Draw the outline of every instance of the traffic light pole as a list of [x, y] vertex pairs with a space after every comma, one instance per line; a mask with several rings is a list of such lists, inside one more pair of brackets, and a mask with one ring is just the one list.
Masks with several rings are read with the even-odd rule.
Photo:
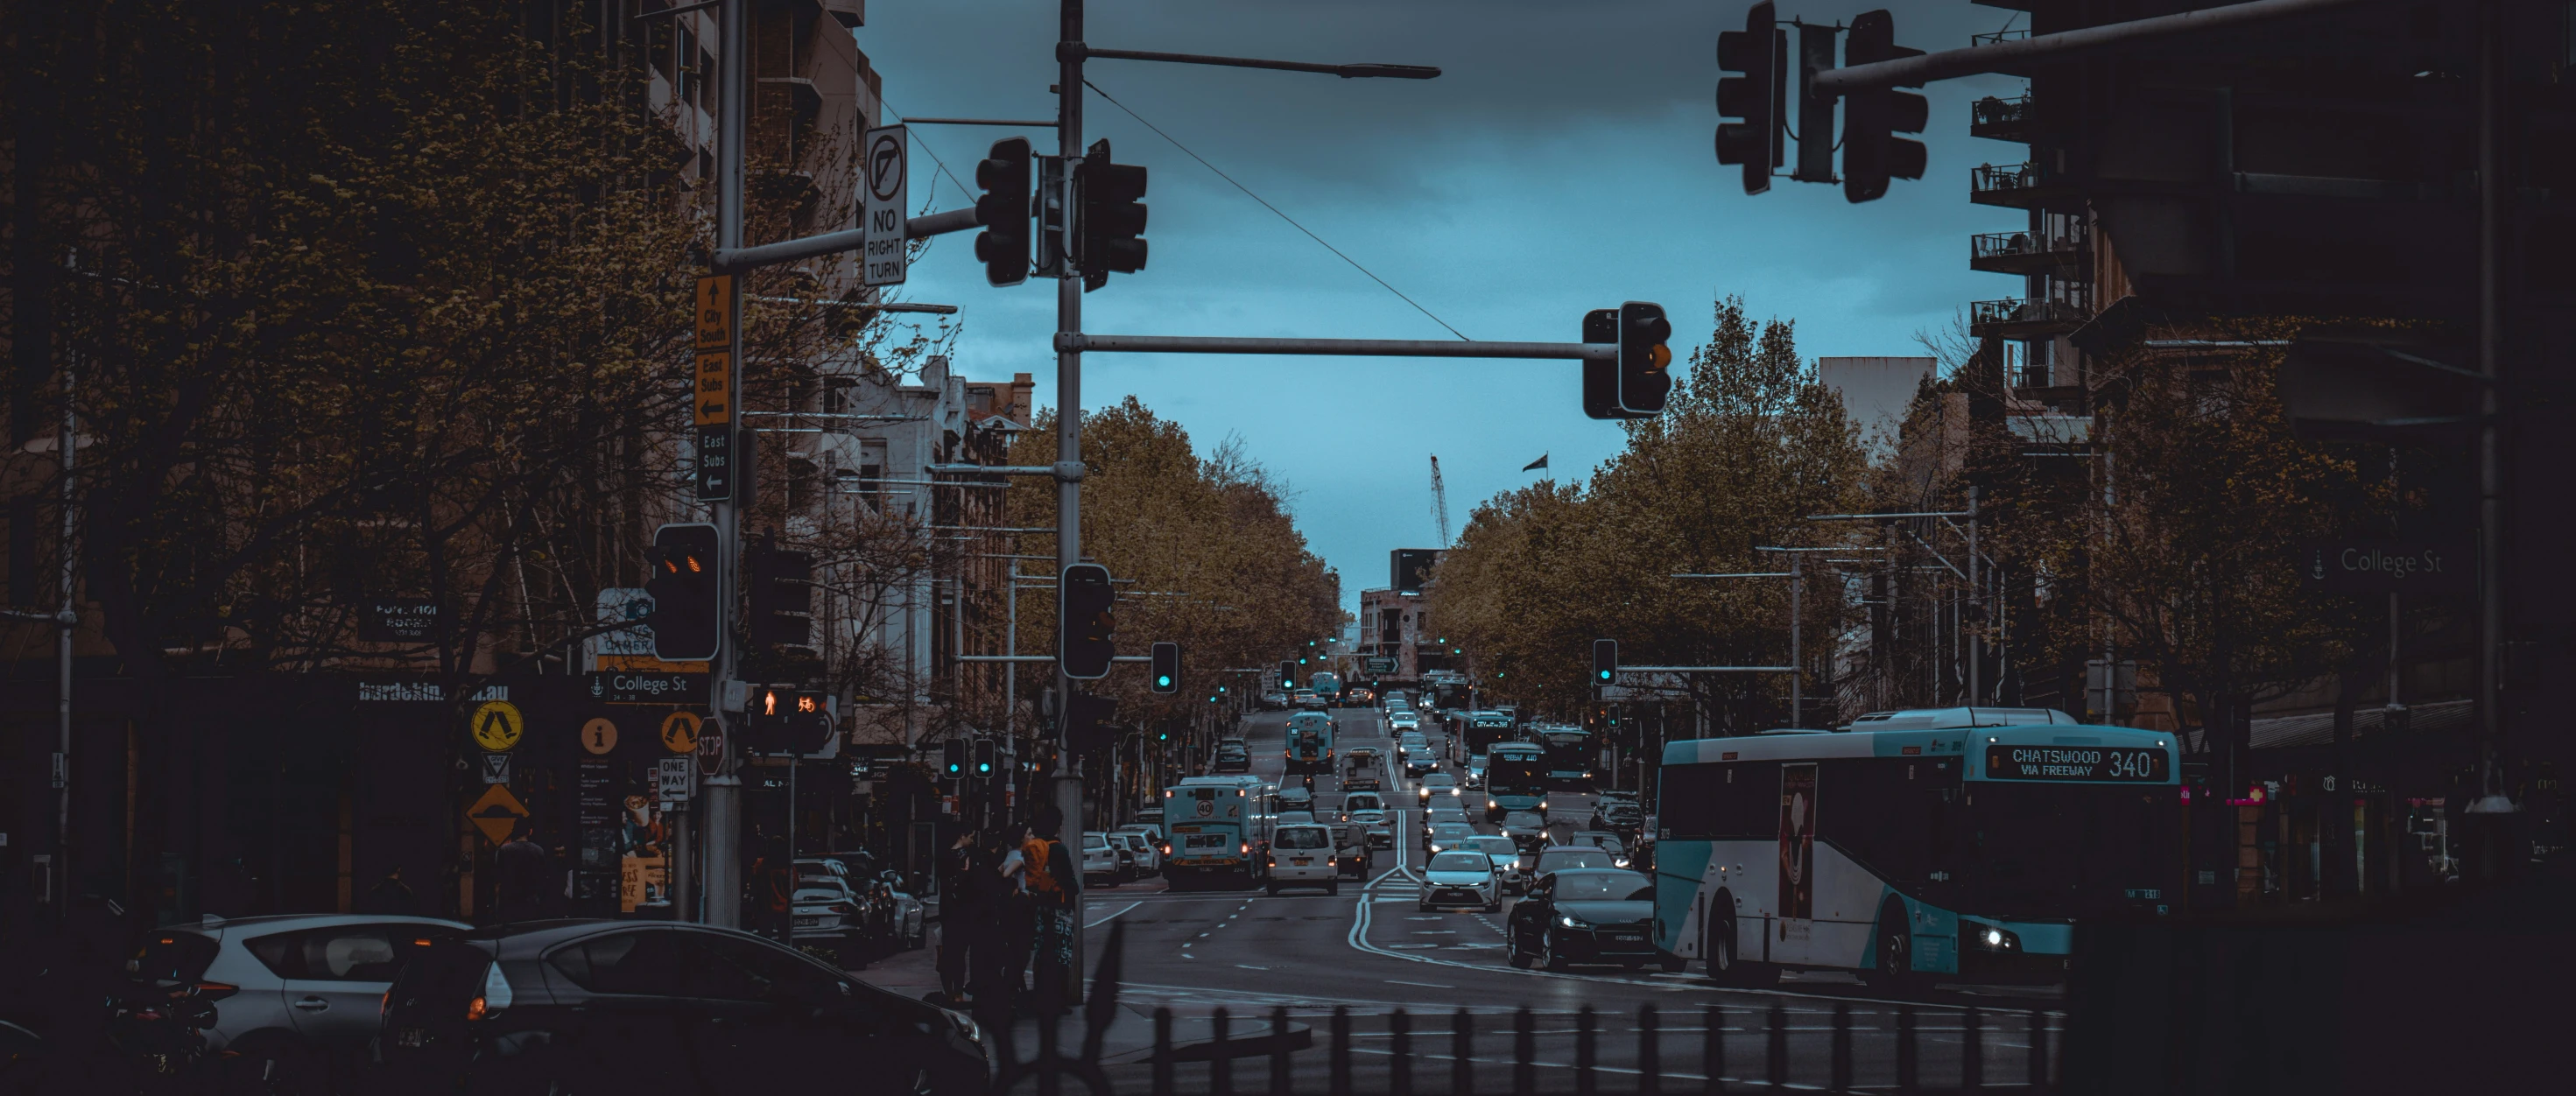
[[[750, 82], [747, 71], [748, 0], [727, 0], [722, 13], [718, 140], [718, 251], [742, 248], [745, 223], [745, 170]], [[712, 772], [704, 773], [696, 803], [702, 829], [699, 916], [708, 925], [731, 928], [740, 924], [740, 780], [731, 761], [740, 744], [731, 741]], [[709, 710], [722, 718], [727, 683], [737, 675], [739, 660], [733, 636], [734, 600], [742, 557], [739, 541], [740, 513], [749, 484], [736, 474], [729, 498], [711, 504], [717, 530], [720, 588], [715, 618], [720, 647], [709, 676]], [[742, 367], [741, 290], [727, 294], [731, 309], [727, 405], [734, 422], [739, 422]]]
[[[1058, 115], [1059, 154], [1066, 169], [1052, 177], [1066, 192], [1056, 196], [1057, 207], [1065, 211], [1056, 254], [1070, 254], [1073, 246], [1075, 203], [1071, 194], [1071, 168], [1082, 156], [1083, 59], [1086, 51], [1083, 0], [1060, 0]], [[1059, 465], [1078, 469], [1081, 459], [1081, 349], [1064, 342], [1081, 336], [1082, 275], [1069, 261], [1061, 264], [1058, 280], [1057, 426]], [[1062, 717], [1054, 730], [1059, 759], [1052, 799], [1062, 818], [1060, 836], [1068, 850], [1078, 850], [1086, 820], [1083, 776]], [[1081, 562], [1079, 478], [1057, 478], [1057, 575]], [[1086, 968], [1082, 873], [1075, 870], [1070, 923], [1070, 961], [1066, 976], [1067, 1001], [1045, 1003], [1049, 1010], [1084, 999]], [[1058, 664], [1055, 683], [1060, 713], [1071, 711], [1075, 683]]]

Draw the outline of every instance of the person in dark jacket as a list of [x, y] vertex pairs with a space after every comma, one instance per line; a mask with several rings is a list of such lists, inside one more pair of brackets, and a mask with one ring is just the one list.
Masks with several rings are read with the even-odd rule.
[[1031, 862], [1026, 871], [1032, 876], [1026, 889], [1032, 895], [1034, 996], [1038, 1014], [1053, 1016], [1069, 1006], [1069, 975], [1073, 962], [1073, 921], [1080, 884], [1080, 868], [1059, 836], [1063, 814], [1050, 805], [1039, 810], [1025, 850]]
[[495, 902], [496, 920], [507, 922], [535, 919], [541, 915], [548, 874], [547, 853], [533, 840], [532, 826], [522, 829], [496, 852], [497, 895]]
[[972, 878], [978, 859], [973, 832], [960, 829], [951, 845], [939, 857], [939, 906], [940, 940], [937, 966], [946, 1003], [953, 1007], [965, 999], [969, 986], [969, 955], [976, 949], [981, 909], [973, 892], [976, 884]]

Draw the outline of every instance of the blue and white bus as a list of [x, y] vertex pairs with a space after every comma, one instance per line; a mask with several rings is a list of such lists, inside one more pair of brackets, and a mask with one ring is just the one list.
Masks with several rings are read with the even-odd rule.
[[1275, 814], [1274, 789], [1258, 777], [1247, 775], [1189, 777], [1164, 791], [1163, 822], [1171, 847], [1163, 871], [1172, 889], [1182, 889], [1203, 879], [1241, 888], [1256, 885], [1264, 880], [1270, 834]]
[[1329, 773], [1335, 769], [1334, 742], [1336, 723], [1329, 715], [1319, 712], [1299, 712], [1290, 717], [1285, 729], [1284, 770], [1289, 775]]
[[1783, 969], [1840, 969], [1898, 988], [1941, 981], [2054, 981], [2063, 979], [2076, 922], [2125, 910], [2168, 913], [2180, 893], [2184, 845], [2176, 739], [2158, 731], [2084, 725], [2051, 710], [1979, 708], [1881, 713], [1858, 720], [1845, 732], [1789, 731], [1669, 743], [1662, 759], [1657, 817], [1655, 941], [1667, 970], [1699, 958], [1721, 985], [1766, 983]]
[[1546, 763], [1543, 747], [1533, 742], [1509, 741], [1495, 743], [1487, 748], [1484, 780], [1486, 795], [1486, 821], [1499, 822], [1510, 811], [1531, 811], [1544, 815], [1546, 808]]

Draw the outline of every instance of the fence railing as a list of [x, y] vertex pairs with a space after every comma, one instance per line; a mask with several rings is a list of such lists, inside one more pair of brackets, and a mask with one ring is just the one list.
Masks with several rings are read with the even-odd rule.
[[[1674, 1094], [1769, 1090], [1917, 1093], [2053, 1091], [2058, 1073], [2058, 1027], [2047, 1011], [1779, 996], [1762, 1005], [1707, 1004], [1669, 1014], [1648, 1002], [1630, 1012], [1581, 1007], [1571, 1012], [1510, 1011], [1506, 1025], [1482, 1026], [1503, 1017], [1489, 1010], [1355, 1012], [1349, 1005], [1298, 1010], [1325, 1027], [1320, 1041], [1281, 1004], [1246, 1017], [1217, 1006], [1203, 1018], [1182, 1018], [1169, 1006], [1153, 1008], [1151, 1044], [1112, 1054], [1106, 1033], [1126, 1011], [1118, 1002], [1122, 926], [1113, 926], [1084, 1012], [1079, 1054], [1064, 1052], [1071, 1039], [1053, 1023], [1032, 1024], [1038, 1054], [1023, 1062], [1013, 1047], [1015, 1025], [995, 1025], [1004, 1060], [994, 1091], [1059, 1096], [1070, 1082], [1091, 1095], [1402, 1096]], [[1182, 1023], [1204, 1037], [1177, 1037]]]

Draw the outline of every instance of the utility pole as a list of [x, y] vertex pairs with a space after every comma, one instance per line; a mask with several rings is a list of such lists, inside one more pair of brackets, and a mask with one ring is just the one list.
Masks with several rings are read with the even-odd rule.
[[[1040, 176], [1059, 191], [1038, 196], [1041, 209], [1051, 202], [1061, 211], [1057, 315], [1058, 465], [1065, 470], [1081, 466], [1080, 348], [1066, 345], [1066, 336], [1081, 333], [1082, 276], [1069, 259], [1078, 225], [1072, 191], [1073, 168], [1082, 156], [1083, 61], [1085, 54], [1083, 0], [1060, 0], [1058, 136], [1062, 170]], [[1054, 732], [1060, 759], [1052, 799], [1062, 817], [1067, 848], [1078, 850], [1084, 818], [1084, 780], [1061, 713], [1070, 713], [1076, 681], [1065, 674], [1060, 660], [1055, 674], [1060, 716]], [[1058, 476], [1057, 573], [1060, 577], [1081, 561], [1079, 480]], [[1065, 984], [1071, 1000], [1084, 998], [1086, 970], [1082, 872], [1073, 872], [1070, 962]]]
[[[718, 185], [718, 249], [743, 247], [745, 232], [745, 166], [750, 86], [747, 45], [749, 0], [725, 0], [719, 62]], [[703, 826], [701, 919], [709, 925], [732, 928], [740, 925], [740, 781], [735, 760], [743, 728], [731, 726], [725, 753], [705, 776], [698, 804]], [[732, 626], [740, 563], [740, 513], [753, 486], [740, 474], [748, 431], [729, 427], [734, 433], [731, 480], [734, 488], [727, 499], [712, 504], [712, 517], [717, 529], [720, 588], [716, 618], [720, 647], [709, 676], [709, 709], [722, 721], [728, 684], [739, 671], [740, 661]], [[739, 424], [743, 343], [740, 319], [742, 290], [727, 293], [731, 309], [727, 405], [732, 411], [730, 422]], [[747, 282], [748, 270], [733, 275]]]

